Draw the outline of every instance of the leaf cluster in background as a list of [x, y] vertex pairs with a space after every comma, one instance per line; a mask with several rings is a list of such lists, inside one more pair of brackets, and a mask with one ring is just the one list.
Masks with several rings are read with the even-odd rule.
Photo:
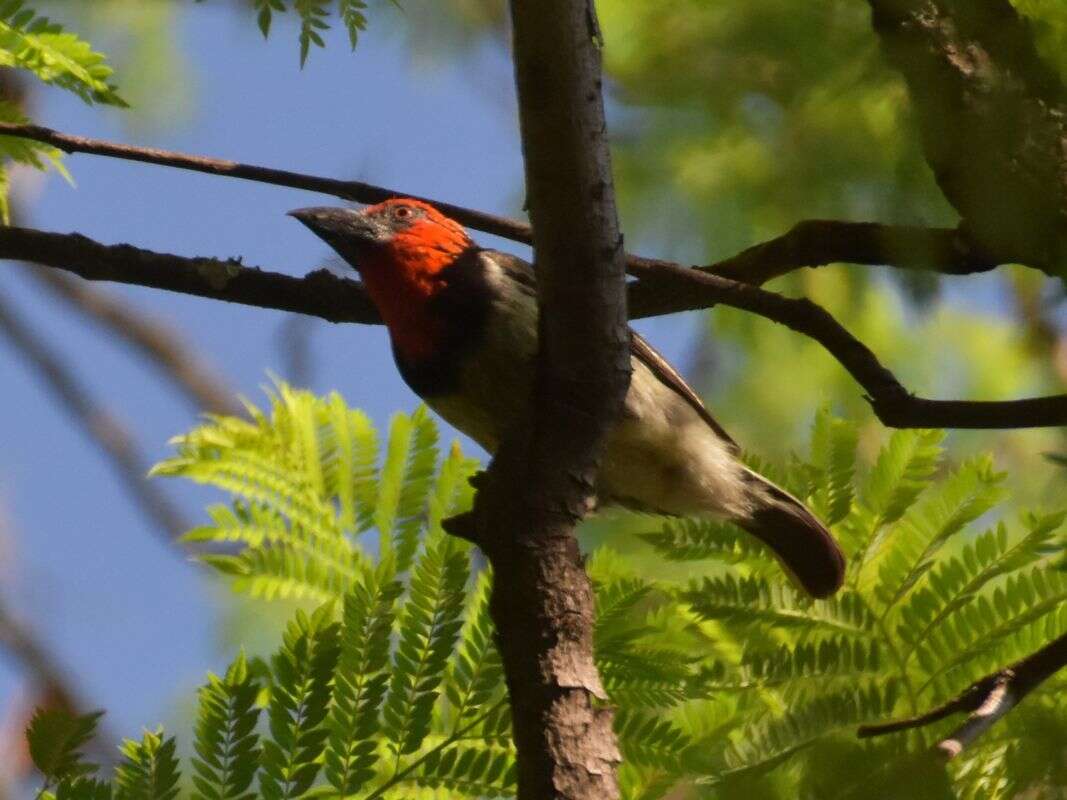
[[290, 0], [289, 5], [286, 0], [253, 0], [257, 23], [264, 37], [269, 35], [275, 15], [292, 10], [296, 14], [300, 24], [299, 41], [301, 67], [305, 64], [312, 44], [321, 47], [326, 46], [322, 34], [331, 27], [328, 21], [334, 9], [348, 34], [351, 47], [355, 50], [360, 33], [367, 27], [367, 19], [364, 13], [367, 7], [365, 0]]
[[[1067, 721], [1062, 681], [1050, 681], [946, 770], [922, 756], [942, 727], [870, 741], [855, 739], [856, 725], [914, 713], [954, 695], [976, 678], [1012, 661], [1067, 629], [1067, 574], [1050, 563], [1061, 544], [1065, 513], [1026, 514], [1015, 524], [987, 520], [1004, 498], [1003, 477], [984, 456], [944, 471], [941, 432], [897, 431], [867, 465], [857, 462], [857, 428], [823, 411], [815, 419], [810, 457], [778, 465], [753, 462], [808, 502], [830, 525], [850, 556], [847, 587], [833, 599], [812, 602], [795, 591], [763, 545], [727, 523], [642, 517], [644, 553], [598, 548], [589, 562], [597, 593], [596, 654], [625, 760], [620, 775], [626, 798], [853, 797], [862, 787], [888, 798], [910, 779], [909, 797], [1006, 798], [1062, 783], [1064, 766], [1055, 756], [1029, 757], [1036, 736], [1063, 742]], [[197, 800], [316, 797], [391, 798], [513, 796], [515, 769], [506, 696], [488, 610], [491, 574], [473, 564], [468, 544], [443, 534], [440, 520], [470, 506], [473, 462], [453, 447], [441, 458], [435, 425], [424, 409], [394, 418], [384, 442], [362, 412], [348, 408], [337, 394], [322, 399], [279, 383], [267, 411], [248, 405], [249, 420], [217, 416], [175, 441], [178, 453], [155, 471], [222, 488], [232, 502], [210, 508], [211, 521], [186, 538], [229, 550], [205, 556], [241, 592], [260, 598], [299, 597], [317, 604], [292, 618], [273, 657], [235, 660], [224, 677], [210, 676], [202, 689], [187, 778]], [[122, 796], [171, 799], [179, 785], [174, 743], [159, 730], [125, 744], [113, 784], [102, 781], [77, 755], [96, 719], [75, 720], [50, 712], [39, 715], [30, 731], [31, 752], [55, 798]], [[645, 569], [656, 558], [673, 565], [669, 570]]]

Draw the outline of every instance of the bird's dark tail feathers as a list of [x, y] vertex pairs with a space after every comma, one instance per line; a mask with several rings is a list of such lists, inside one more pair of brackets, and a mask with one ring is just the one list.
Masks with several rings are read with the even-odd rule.
[[736, 523], [768, 546], [775, 554], [785, 569], [806, 592], [816, 598], [827, 598], [840, 588], [844, 580], [846, 563], [844, 555], [829, 531], [802, 503], [787, 492], [753, 472], [747, 471], [746, 478], [750, 480], [755, 507], [747, 517], [735, 519]]

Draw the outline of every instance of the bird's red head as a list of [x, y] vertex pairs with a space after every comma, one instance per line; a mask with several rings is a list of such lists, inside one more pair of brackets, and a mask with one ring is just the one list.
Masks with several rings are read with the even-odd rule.
[[441, 273], [473, 245], [464, 228], [425, 202], [406, 198], [396, 198], [359, 210], [331, 207], [299, 209], [290, 213], [328, 243], [360, 273], [368, 292], [386, 323], [397, 346], [407, 357], [415, 359], [432, 351], [436, 334], [433, 322], [425, 312], [426, 303], [442, 286]]

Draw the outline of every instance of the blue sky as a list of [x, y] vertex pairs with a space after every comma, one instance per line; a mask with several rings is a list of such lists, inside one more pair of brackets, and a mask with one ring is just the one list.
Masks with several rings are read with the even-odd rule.
[[[60, 130], [344, 178], [356, 178], [498, 213], [518, 213], [522, 170], [509, 62], [503, 49], [487, 42], [458, 58], [413, 57], [401, 20], [385, 25], [376, 16], [397, 13], [383, 3], [354, 54], [339, 30], [300, 72], [293, 27], [282, 23], [265, 44], [251, 18], [216, 6], [181, 4], [175, 36], [191, 67], [187, 104], [157, 126], [131, 128], [118, 110], [85, 107], [75, 97], [47, 89], [39, 97], [35, 120]], [[129, 500], [106, 460], [6, 343], [0, 340], [0, 373], [4, 377], [0, 439], [0, 585], [6, 603], [32, 624], [91, 705], [109, 709], [109, 728], [128, 736], [168, 718], [177, 695], [227, 660], [217, 637], [224, 610], [218, 581], [165, 544]], [[67, 161], [78, 188], [50, 176], [28, 207], [31, 226], [187, 255], [242, 256], [246, 263], [300, 275], [332, 259], [319, 242], [284, 212], [297, 207], [338, 202], [321, 195], [88, 156], [74, 156]], [[11, 266], [0, 271], [0, 289], [64, 357], [71, 370], [131, 429], [152, 461], [167, 455], [166, 440], [196, 422], [196, 412], [129, 351], [41, 293]], [[143, 289], [107, 286], [148, 316], [170, 324], [239, 392], [259, 402], [269, 371], [285, 377], [281, 340], [287, 315]], [[311, 337], [315, 392], [337, 390], [384, 426], [392, 410], [411, 410], [417, 401], [396, 375], [383, 328], [315, 323]], [[693, 319], [682, 316], [641, 325], [670, 357], [682, 358], [691, 339]], [[165, 486], [194, 524], [215, 495], [172, 483]], [[21, 685], [18, 671], [0, 657], [0, 717]], [[524, 251], [478, 235], [480, 242]]]

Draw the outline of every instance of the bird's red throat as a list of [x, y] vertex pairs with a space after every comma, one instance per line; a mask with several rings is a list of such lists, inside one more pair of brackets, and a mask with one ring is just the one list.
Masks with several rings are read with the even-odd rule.
[[402, 357], [410, 361], [420, 361], [433, 355], [440, 341], [441, 323], [429, 310], [430, 301], [444, 286], [443, 272], [472, 244], [461, 226], [441, 216], [442, 222], [431, 218], [421, 219], [404, 229], [395, 233], [389, 242], [361, 257], [360, 270], [366, 288], [390, 332], [395, 348]]

